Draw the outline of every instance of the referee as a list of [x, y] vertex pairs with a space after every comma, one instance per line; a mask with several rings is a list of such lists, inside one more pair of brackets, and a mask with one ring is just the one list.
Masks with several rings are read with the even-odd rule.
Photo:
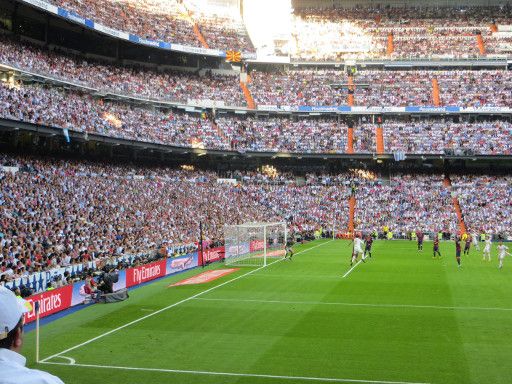
[[29, 312], [25, 301], [16, 297], [13, 292], [6, 288], [0, 286], [0, 384], [64, 384], [59, 378], [42, 371], [26, 368], [26, 358], [19, 354], [23, 345], [23, 317], [24, 313]]

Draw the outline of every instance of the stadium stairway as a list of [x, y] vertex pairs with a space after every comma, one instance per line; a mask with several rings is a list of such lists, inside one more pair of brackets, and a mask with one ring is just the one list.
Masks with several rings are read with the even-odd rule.
[[209, 49], [209, 46], [200, 29], [197, 23], [194, 23], [193, 28], [194, 34], [201, 44], [203, 48]]
[[349, 197], [349, 213], [348, 232], [350, 233], [354, 233], [354, 220], [355, 214], [356, 200], [354, 195], [351, 195], [350, 199]]
[[387, 40], [387, 55], [390, 56], [394, 51], [394, 44], [393, 33], [388, 33]]
[[432, 81], [432, 89], [433, 89], [432, 93], [434, 106], [440, 106], [441, 104], [440, 95], [439, 84], [437, 78], [433, 78]]
[[[461, 208], [457, 197], [452, 195], [452, 200], [456, 214], [457, 214], [459, 227], [459, 233], [461, 234], [466, 233], [466, 228]], [[452, 192], [452, 186], [450, 178], [446, 175], [444, 180], [444, 184], [449, 190], [451, 194]]]
[[212, 126], [217, 133], [220, 138], [225, 142], [230, 143], [231, 140], [227, 137], [223, 130], [217, 125], [215, 119], [212, 118], [211, 121]]
[[496, 24], [494, 23], [490, 25], [491, 32], [493, 33], [498, 32], [498, 28]]
[[240, 82], [240, 86], [244, 95], [247, 105], [249, 109], [256, 109], [256, 104], [247, 84], [250, 83], [250, 77], [251, 76], [247, 75], [247, 82], [241, 81]]
[[476, 38], [479, 51], [481, 55], [485, 55], [486, 52], [485, 47], [484, 41], [482, 36], [480, 33], [476, 35]]

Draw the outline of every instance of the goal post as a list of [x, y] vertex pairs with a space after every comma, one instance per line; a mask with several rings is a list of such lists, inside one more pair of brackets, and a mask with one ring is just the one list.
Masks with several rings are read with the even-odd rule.
[[285, 222], [275, 222], [271, 223], [248, 223], [237, 225], [224, 225], [225, 245], [225, 265], [250, 266], [265, 266], [269, 264], [270, 260], [284, 257], [287, 240], [287, 230]]

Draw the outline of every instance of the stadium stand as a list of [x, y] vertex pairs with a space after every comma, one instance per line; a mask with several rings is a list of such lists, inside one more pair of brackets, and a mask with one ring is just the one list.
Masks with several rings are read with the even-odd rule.
[[441, 58], [469, 58], [507, 52], [506, 41], [494, 35], [496, 24], [509, 24], [511, 17], [510, 7], [394, 7], [362, 7], [357, 8], [319, 9], [296, 9], [292, 22], [293, 26], [293, 46], [292, 55], [297, 59], [316, 61], [325, 61], [349, 58], [382, 58], [386, 57], [394, 59]]
[[[106, 1], [90, 0], [86, 1], [70, 0], [51, 0], [49, 2], [82, 16], [87, 17], [108, 27], [127, 32], [133, 33], [146, 39], [168, 42], [200, 47], [206, 44], [205, 48], [232, 49], [239, 51], [253, 50], [242, 20], [234, 14], [201, 13], [187, 7], [187, 2], [175, 0], [141, 0]], [[194, 31], [198, 29], [204, 41]]]

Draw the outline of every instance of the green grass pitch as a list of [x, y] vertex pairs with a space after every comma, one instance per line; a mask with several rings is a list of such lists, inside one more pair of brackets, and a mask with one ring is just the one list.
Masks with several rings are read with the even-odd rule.
[[[167, 288], [169, 284], [203, 272], [198, 269], [160, 280], [131, 292], [131, 298], [123, 303], [91, 306], [41, 328], [41, 359], [59, 354], [41, 364], [34, 364], [35, 332], [27, 333], [24, 353], [29, 357], [29, 366], [48, 371], [61, 377], [66, 384], [115, 383], [238, 383], [245, 384], [333, 382], [360, 383], [510, 383], [512, 379], [512, 260], [506, 259], [503, 270], [498, 270], [495, 244], [492, 262], [482, 262], [481, 253], [472, 249], [470, 256], [462, 256], [463, 268], [457, 269], [454, 243], [441, 243], [442, 260], [432, 260], [432, 243], [426, 242], [424, 253], [418, 253], [414, 241], [375, 241], [372, 259], [357, 266], [346, 278], [341, 278], [349, 269], [351, 248], [346, 240], [320, 240], [295, 247], [296, 253], [292, 261], [279, 261], [263, 269], [245, 268], [208, 284]], [[208, 268], [224, 268], [221, 264]]]

